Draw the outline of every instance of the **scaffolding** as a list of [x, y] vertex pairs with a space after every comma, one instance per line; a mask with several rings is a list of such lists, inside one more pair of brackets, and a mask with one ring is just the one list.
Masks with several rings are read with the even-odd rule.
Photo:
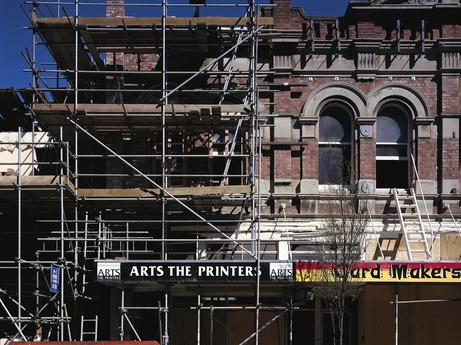
[[[280, 259], [280, 243], [286, 243], [289, 238], [274, 237], [272, 228], [261, 234], [260, 221], [262, 197], [258, 184], [261, 126], [264, 122], [265, 105], [258, 103], [258, 83], [271, 73], [258, 58], [259, 51], [269, 49], [269, 41], [263, 37], [271, 33], [272, 17], [259, 17], [261, 7], [253, 1], [228, 4], [211, 4], [204, 1], [143, 3], [57, 0], [25, 2], [24, 11], [30, 20], [33, 37], [32, 50], [24, 54], [32, 76], [30, 88], [20, 91], [22, 98], [9, 101], [27, 105], [26, 122], [20, 126], [16, 138], [1, 143], [13, 145], [17, 153], [17, 165], [8, 178], [1, 178], [2, 208], [8, 214], [16, 204], [17, 242], [16, 260], [1, 262], [17, 280], [0, 291], [8, 300], [2, 304], [12, 331], [5, 335], [7, 343], [16, 340], [98, 340], [101, 309], [97, 302], [107, 288], [95, 283], [94, 262], [100, 260], [211, 260], [254, 261], [258, 268], [262, 257]], [[200, 343], [202, 320], [208, 319], [211, 325], [209, 337], [213, 343], [213, 322], [226, 326], [216, 315], [222, 310], [245, 310], [254, 313], [255, 331], [246, 339], [239, 339], [241, 345], [251, 340], [258, 344], [261, 331], [287, 312], [293, 312], [293, 307], [268, 307], [270, 318], [260, 325], [261, 291], [258, 277], [255, 286], [244, 289], [244, 296], [254, 295], [252, 306], [232, 304], [233, 296], [203, 295], [203, 288], [193, 292], [197, 300], [185, 309], [195, 310], [198, 319], [196, 344]], [[157, 339], [162, 345], [170, 344], [171, 295], [178, 287], [160, 283], [148, 288], [157, 294], [157, 305], [132, 307], [126, 305], [127, 295], [140, 288], [114, 284], [120, 292], [119, 319], [118, 337], [121, 341], [131, 337], [142, 340], [133, 322], [142, 310], [154, 310], [158, 315]], [[56, 64], [39, 66], [37, 61], [44, 47]], [[200, 16], [207, 11], [237, 13], [233, 16]], [[25, 242], [33, 227], [37, 245]], [[21, 140], [24, 129], [33, 134], [31, 140]], [[44, 133], [45, 140], [36, 138], [34, 132]], [[176, 15], [191, 12], [193, 16], [183, 18]], [[104, 15], [94, 16], [102, 8]], [[132, 16], [130, 12], [148, 15]], [[285, 224], [283, 234], [289, 235]]]
[[[35, 1], [26, 1], [22, 7], [31, 24], [32, 45], [23, 55], [32, 79], [27, 89], [0, 90], [0, 107], [4, 126], [0, 135], [0, 219], [5, 226], [0, 239], [7, 244], [0, 255], [0, 345], [18, 340], [73, 341], [122, 340], [155, 340], [162, 344], [305, 344], [305, 318], [315, 327], [308, 342], [314, 344], [325, 335], [321, 325], [328, 311], [301, 278], [298, 282], [293, 268], [298, 264], [300, 273], [309, 261], [319, 261], [319, 249], [326, 260], [333, 251], [324, 219], [332, 214], [320, 214], [319, 203], [338, 200], [337, 195], [327, 193], [325, 184], [311, 189], [312, 176], [302, 173], [283, 179], [274, 172], [277, 157], [288, 148], [300, 148], [290, 154], [302, 156], [308, 142], [315, 142], [317, 118], [300, 114], [277, 114], [276, 92], [300, 94], [289, 87], [305, 87], [316, 75], [344, 84], [328, 69], [309, 71], [305, 59], [319, 61], [346, 51], [350, 60], [354, 39], [342, 37], [339, 20], [328, 18], [319, 23], [306, 19], [300, 30], [274, 29], [275, 5], [247, 0], [226, 3], [201, 0], [152, 1], [142, 0]], [[401, 238], [409, 231], [399, 219], [421, 216], [418, 203], [427, 206], [412, 155], [413, 168], [408, 179], [419, 183], [410, 203], [398, 204], [407, 191], [375, 192], [373, 184], [360, 178], [348, 187], [345, 199], [355, 198], [357, 209], [368, 213], [367, 242], [358, 246], [359, 260], [398, 260], [404, 252]], [[441, 253], [431, 253], [439, 233], [459, 228], [447, 203], [455, 227], [439, 224], [439, 230], [419, 228], [431, 236], [413, 245], [426, 248], [422, 256], [406, 254], [409, 260], [434, 260]], [[435, 223], [443, 216], [425, 208], [428, 224]], [[209, 273], [214, 279], [193, 280], [191, 271]], [[119, 279], [126, 270], [131, 270], [138, 280]], [[303, 179], [304, 187], [286, 187], [295, 179]], [[278, 132], [274, 129], [282, 120], [291, 123]], [[454, 193], [443, 197], [452, 202], [459, 197]], [[303, 170], [307, 161], [293, 159]], [[265, 280], [273, 268], [274, 280]], [[355, 319], [348, 324], [350, 335], [354, 326]], [[312, 92], [304, 107], [317, 95]], [[54, 63], [39, 62], [50, 58]], [[239, 279], [226, 280], [231, 275]]]

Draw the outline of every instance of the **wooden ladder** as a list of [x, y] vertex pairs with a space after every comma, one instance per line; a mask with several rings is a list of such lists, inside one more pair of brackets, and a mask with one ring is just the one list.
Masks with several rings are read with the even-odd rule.
[[[409, 260], [413, 260], [413, 254], [423, 253], [426, 259], [432, 259], [430, 248], [421, 216], [415, 193], [413, 188], [410, 188], [410, 193], [406, 195], [399, 195], [397, 190], [395, 187], [392, 191], [396, 205], [396, 209], [400, 222], [402, 235], [404, 240]], [[408, 209], [411, 209], [410, 213], [404, 212]]]

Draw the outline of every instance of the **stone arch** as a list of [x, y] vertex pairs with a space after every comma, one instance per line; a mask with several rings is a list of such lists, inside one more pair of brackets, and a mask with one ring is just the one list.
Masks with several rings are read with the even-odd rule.
[[356, 87], [346, 83], [329, 83], [318, 88], [311, 93], [305, 103], [301, 115], [303, 117], [307, 117], [311, 118], [315, 117], [319, 117], [320, 112], [326, 103], [330, 101], [338, 101], [343, 102], [348, 105], [355, 114], [356, 117], [367, 116], [367, 107], [366, 109], [367, 99], [364, 93]]
[[415, 88], [409, 85], [401, 83], [391, 83], [379, 87], [375, 89], [369, 94], [367, 107], [369, 115], [376, 117], [379, 110], [386, 101], [397, 101], [405, 105], [411, 112], [412, 118], [421, 117], [430, 117], [430, 111], [429, 106], [424, 96]]

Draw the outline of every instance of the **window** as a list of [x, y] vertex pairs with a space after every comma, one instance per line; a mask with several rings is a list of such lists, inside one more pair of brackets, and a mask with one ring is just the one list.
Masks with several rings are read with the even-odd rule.
[[377, 188], [408, 188], [409, 184], [409, 132], [408, 117], [405, 111], [401, 108], [397, 106], [389, 106], [380, 110], [377, 117], [377, 136], [376, 159], [376, 178]]
[[351, 184], [350, 177], [351, 179], [352, 155], [352, 123], [350, 114], [345, 108], [338, 106], [330, 106], [321, 111], [319, 122], [319, 184], [336, 184], [347, 185]]

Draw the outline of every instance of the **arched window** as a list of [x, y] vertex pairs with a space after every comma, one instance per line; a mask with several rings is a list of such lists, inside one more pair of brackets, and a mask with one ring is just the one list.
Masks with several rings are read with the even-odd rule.
[[334, 184], [349, 185], [351, 181], [352, 153], [352, 123], [350, 114], [345, 108], [338, 106], [329, 106], [322, 110], [319, 119], [319, 184]]
[[386, 106], [380, 110], [377, 116], [376, 177], [377, 188], [408, 188], [410, 183], [409, 168], [410, 145], [409, 134], [409, 120], [407, 114], [401, 107], [395, 106]]

